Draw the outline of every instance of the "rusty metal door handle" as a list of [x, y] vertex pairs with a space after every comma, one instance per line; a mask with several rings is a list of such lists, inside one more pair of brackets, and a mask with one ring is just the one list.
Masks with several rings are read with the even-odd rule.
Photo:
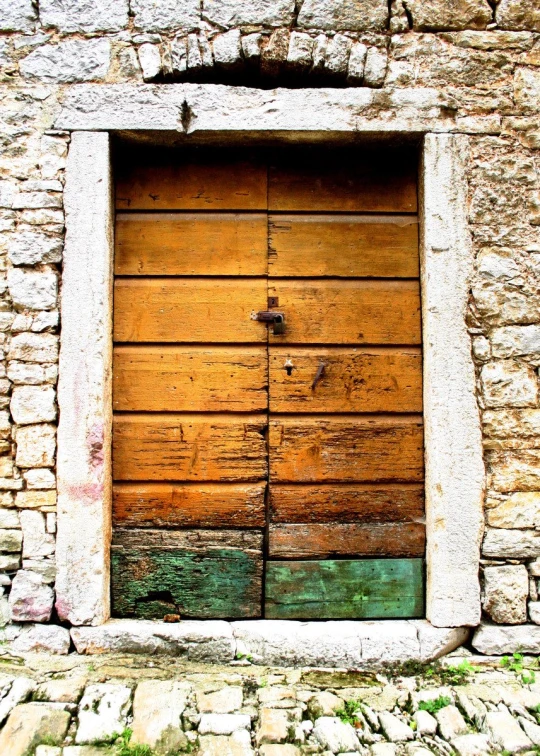
[[311, 387], [314, 391], [318, 383], [322, 378], [325, 372], [325, 370], [326, 366], [324, 362], [321, 362], [318, 368]]

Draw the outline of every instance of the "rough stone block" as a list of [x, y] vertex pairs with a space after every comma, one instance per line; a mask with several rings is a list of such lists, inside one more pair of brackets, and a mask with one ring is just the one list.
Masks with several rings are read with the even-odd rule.
[[485, 405], [490, 408], [505, 407], [532, 407], [537, 405], [539, 393], [538, 377], [534, 369], [526, 364], [518, 364], [511, 360], [502, 360], [485, 364], [481, 371], [481, 382]]
[[261, 53], [262, 35], [259, 33], [253, 33], [241, 37], [243, 56], [246, 62], [251, 65], [256, 65], [260, 60]]
[[18, 529], [2, 529], [0, 532], [0, 552], [5, 553], [20, 552], [22, 545], [22, 532]]
[[516, 73], [514, 81], [514, 90], [516, 102], [525, 113], [535, 113], [540, 111], [540, 72], [525, 68], [520, 68]]
[[475, 633], [472, 639], [472, 645], [479, 653], [490, 655], [499, 655], [516, 653], [531, 653], [535, 655], [540, 654], [540, 626], [530, 624], [506, 626], [482, 623]]
[[492, 353], [495, 358], [505, 358], [535, 354], [540, 354], [540, 325], [526, 325], [522, 326], [507, 326], [493, 329], [490, 335], [490, 339], [492, 346]]
[[187, 68], [187, 36], [176, 36], [173, 40], [170, 47], [171, 53], [171, 66], [174, 74], [180, 74], [185, 72]]
[[202, 714], [198, 730], [200, 735], [230, 735], [239, 730], [249, 730], [251, 723], [250, 715], [245, 714]]
[[161, 73], [162, 67], [160, 50], [159, 45], [145, 43], [139, 48], [138, 53], [139, 62], [144, 80], [149, 81], [155, 79]]
[[342, 34], [337, 34], [329, 40], [326, 50], [325, 61], [325, 69], [329, 74], [343, 76], [346, 74], [352, 43], [349, 37]]
[[250, 733], [246, 730], [238, 730], [230, 736], [220, 736], [206, 735], [201, 737], [199, 743], [200, 747], [199, 752], [201, 756], [254, 756], [255, 753], [251, 746]]
[[136, 28], [148, 31], [157, 32], [180, 28], [188, 30], [195, 29], [200, 26], [200, 0], [131, 0], [131, 10], [135, 14], [134, 23]]
[[13, 390], [10, 407], [13, 418], [16, 423], [21, 425], [25, 425], [52, 421], [56, 419], [56, 408], [55, 399], [56, 393], [54, 387], [46, 386], [16, 386]]
[[243, 62], [240, 30], [236, 29], [216, 36], [213, 41], [212, 47], [215, 64], [219, 67], [228, 70], [234, 70], [240, 68]]
[[0, 753], [12, 756], [25, 756], [33, 751], [37, 745], [47, 739], [52, 744], [61, 744], [67, 732], [71, 716], [68, 712], [35, 703], [18, 705], [12, 712], [6, 724], [0, 734]]
[[107, 740], [122, 733], [126, 726], [126, 719], [131, 707], [131, 689], [127, 686], [116, 684], [103, 683], [88, 686], [79, 705], [79, 720], [76, 735], [76, 743], [90, 743], [101, 740]]
[[265, 76], [274, 77], [278, 75], [287, 59], [290, 37], [290, 33], [288, 29], [277, 29], [271, 36], [267, 45], [263, 48], [261, 56], [261, 71]]
[[21, 232], [15, 236], [9, 247], [9, 259], [15, 265], [34, 265], [42, 263], [57, 263], [61, 261], [63, 244], [61, 239], [56, 236], [49, 236], [39, 231], [30, 230]]
[[508, 711], [487, 712], [484, 722], [484, 729], [492, 743], [503, 751], [513, 754], [522, 751], [526, 751], [532, 748], [532, 743], [516, 721]]
[[46, 468], [37, 468], [24, 471], [23, 476], [26, 482], [28, 490], [50, 490], [55, 488], [56, 484], [56, 480], [54, 472]]
[[386, 74], [388, 63], [388, 56], [386, 50], [370, 47], [367, 52], [364, 70], [364, 85], [370, 87], [379, 88], [383, 86]]
[[537, 625], [540, 625], [540, 601], [530, 601], [528, 605], [528, 609], [530, 621]]
[[38, 696], [47, 701], [62, 703], [79, 703], [88, 679], [84, 676], [78, 676], [76, 677], [69, 677], [65, 679], [51, 679], [39, 685], [37, 689]]
[[504, 410], [494, 411], [485, 411], [483, 414], [483, 426], [485, 435], [489, 438], [503, 438], [532, 437], [540, 435], [540, 409], [533, 409]]
[[370, 30], [383, 31], [386, 27], [388, 16], [388, 5], [386, 0], [304, 0], [298, 18], [298, 26], [306, 28], [312, 28], [328, 30], [344, 30], [359, 31]]
[[227, 28], [235, 26], [254, 25], [261, 25], [273, 27], [290, 26], [293, 19], [295, 5], [294, 0], [253, 0], [249, 3], [244, 0], [203, 0], [203, 17], [212, 23]]
[[62, 33], [83, 32], [110, 32], [119, 31], [127, 27], [129, 5], [128, 0], [40, 0], [39, 9], [40, 21], [44, 27], [54, 27]]
[[24, 626], [18, 636], [11, 644], [10, 648], [14, 654], [34, 652], [58, 654], [64, 655], [69, 652], [70, 642], [69, 631], [63, 627], [51, 625], [36, 624]]
[[53, 554], [55, 550], [55, 540], [53, 536], [46, 532], [46, 523], [44, 515], [40, 512], [35, 510], [23, 510], [20, 514], [21, 524], [23, 535], [23, 558], [32, 558], [49, 556]]
[[392, 742], [405, 742], [414, 739], [414, 733], [411, 728], [395, 715], [389, 712], [381, 712], [379, 715], [379, 721], [381, 729], [388, 740]]
[[287, 741], [289, 734], [289, 718], [287, 710], [262, 707], [259, 713], [259, 725], [256, 734], [256, 744], [259, 746], [265, 743], [283, 743]]
[[197, 704], [200, 713], [230, 713], [238, 711], [243, 706], [243, 689], [239, 686], [227, 686], [215, 691], [206, 692], [200, 691], [197, 694]]
[[135, 693], [133, 705], [132, 744], [146, 745], [157, 753], [170, 753], [185, 749], [187, 742], [185, 735], [182, 729], [182, 715], [186, 707], [191, 688], [189, 684], [176, 681], [147, 680], [138, 684]]
[[20, 522], [19, 513], [14, 509], [9, 509], [0, 508], [0, 529], [20, 529]]
[[487, 0], [438, 0], [404, 0], [404, 4], [412, 18], [414, 31], [433, 31], [475, 29], [485, 29], [492, 19], [492, 11]]
[[531, 559], [536, 557], [540, 552], [540, 533], [536, 531], [524, 531], [508, 529], [491, 528], [487, 528], [482, 548], [483, 555], [487, 557], [503, 559]]
[[490, 753], [490, 746], [488, 737], [486, 735], [479, 733], [472, 733], [459, 736], [451, 741], [451, 745], [459, 756], [482, 756]]
[[52, 467], [54, 463], [56, 447], [56, 430], [54, 426], [45, 424], [23, 426], [16, 430], [15, 438], [17, 445], [16, 460], [16, 464], [22, 468], [39, 467]]
[[35, 684], [33, 680], [24, 676], [15, 678], [11, 686], [8, 684], [2, 692], [3, 696], [0, 700], [0, 726], [4, 723], [11, 711], [19, 704], [24, 703], [35, 688]]
[[497, 24], [501, 29], [533, 31], [540, 32], [540, 7], [530, 0], [500, 0], [496, 7], [496, 11], [495, 16]]
[[338, 717], [321, 717], [315, 721], [312, 737], [324, 749], [333, 753], [343, 753], [347, 752], [352, 753], [360, 750], [360, 745], [354, 729], [351, 725], [343, 722]]
[[365, 44], [358, 42], [353, 44], [349, 58], [347, 78], [348, 82], [352, 84], [359, 84], [363, 81], [366, 57], [368, 49]]
[[491, 482], [494, 489], [501, 492], [528, 491], [540, 490], [540, 452], [535, 449], [524, 449], [517, 451], [494, 451], [489, 454], [492, 473]]
[[495, 528], [512, 529], [533, 529], [540, 526], [540, 492], [518, 492], [511, 495], [507, 499], [496, 506], [487, 510], [486, 515], [487, 524]]
[[441, 736], [446, 740], [451, 740], [456, 737], [464, 734], [468, 731], [468, 727], [461, 713], [457, 707], [453, 705], [448, 705], [439, 710], [435, 715]]
[[51, 587], [45, 584], [41, 576], [35, 573], [25, 570], [20, 570], [15, 576], [12, 583], [12, 587], [9, 597], [9, 603], [13, 621], [32, 622], [48, 622], [51, 615], [54, 598], [54, 593]]
[[71, 632], [78, 653], [92, 654], [117, 652], [126, 653], [162, 654], [185, 657], [189, 660], [214, 663], [228, 663], [234, 659], [235, 646], [230, 623], [222, 621], [186, 621], [176, 624], [139, 620], [110, 620], [103, 625], [96, 627], [83, 627], [73, 628]]
[[56, 44], [42, 45], [20, 61], [20, 72], [25, 76], [52, 83], [63, 83], [80, 82], [104, 79], [108, 72], [110, 63], [111, 51], [110, 41], [105, 38], [100, 39], [74, 40], [63, 41]]
[[56, 306], [58, 290], [58, 278], [54, 270], [34, 270], [23, 268], [12, 268], [8, 273], [8, 282], [9, 292], [14, 305], [32, 310], [51, 310]]
[[36, 7], [31, 0], [18, 0], [15, 3], [10, 0], [0, 0], [0, 30], [5, 31], [12, 31], [31, 32], [35, 29], [36, 15]]
[[287, 57], [287, 63], [294, 69], [300, 71], [307, 70], [311, 67], [313, 54], [314, 39], [307, 34], [298, 32], [292, 32], [290, 37], [289, 46]]

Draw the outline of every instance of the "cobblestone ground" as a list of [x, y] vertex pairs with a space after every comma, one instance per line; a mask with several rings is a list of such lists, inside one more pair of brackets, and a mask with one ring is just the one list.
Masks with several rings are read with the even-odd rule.
[[533, 657], [464, 657], [461, 652], [433, 665], [367, 671], [265, 668], [251, 665], [248, 659], [240, 659], [227, 666], [196, 665], [165, 657], [100, 657], [28, 655], [24, 660], [1, 656], [0, 689], [0, 756], [148, 756], [192, 754], [203, 756], [299, 756], [303, 754], [371, 754], [375, 756], [424, 756], [428, 753], [465, 756], [494, 753], [540, 753], [540, 668], [536, 682], [537, 659]]

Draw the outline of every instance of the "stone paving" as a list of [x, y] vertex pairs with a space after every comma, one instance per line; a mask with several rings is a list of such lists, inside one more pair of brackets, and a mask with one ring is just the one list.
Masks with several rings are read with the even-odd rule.
[[300, 756], [304, 754], [365, 754], [369, 756], [424, 756], [428, 754], [468, 756], [540, 752], [540, 674], [536, 682], [537, 657], [476, 657], [461, 649], [434, 664], [382, 667], [377, 671], [312, 668], [271, 668], [252, 665], [249, 659], [238, 659], [227, 665], [209, 665], [190, 663], [169, 657], [115, 656], [84, 657], [76, 654], [63, 657], [34, 654], [17, 657], [4, 654], [0, 660], [0, 755], [7, 756], [176, 756], [186, 753], [202, 756]]

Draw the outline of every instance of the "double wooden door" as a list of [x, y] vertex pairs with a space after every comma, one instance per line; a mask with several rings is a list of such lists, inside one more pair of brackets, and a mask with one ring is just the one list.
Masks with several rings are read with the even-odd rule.
[[415, 154], [404, 150], [300, 150], [238, 155], [224, 151], [140, 151], [126, 153], [117, 167], [115, 265], [113, 405], [114, 534], [112, 552], [113, 615], [159, 618], [171, 613], [187, 617], [348, 618], [421, 616], [423, 612], [423, 475], [422, 368]]

